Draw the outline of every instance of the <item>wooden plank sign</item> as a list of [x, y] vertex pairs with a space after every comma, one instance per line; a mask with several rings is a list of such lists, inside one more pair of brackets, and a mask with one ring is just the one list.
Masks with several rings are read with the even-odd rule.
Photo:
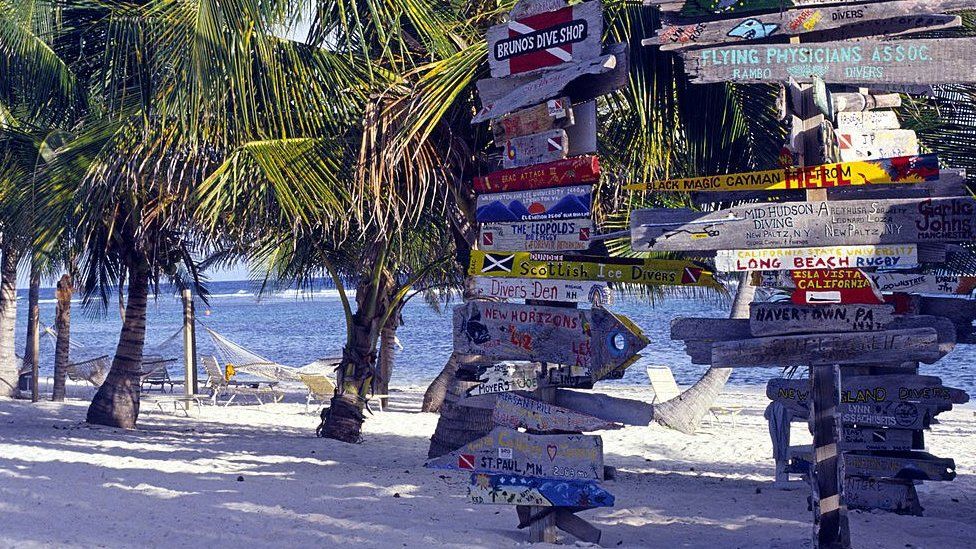
[[919, 151], [919, 144], [915, 131], [906, 129], [864, 130], [857, 131], [853, 130], [839, 130], [835, 132], [841, 160], [846, 162], [903, 156], [917, 155]]
[[774, 270], [798, 270], [878, 267], [889, 269], [904, 269], [918, 267], [918, 246], [913, 244], [904, 245], [872, 245], [741, 250], [721, 250], [717, 252], [715, 262], [717, 271], [740, 272]]
[[599, 56], [602, 52], [601, 39], [603, 25], [602, 6], [598, 0], [522, 17], [512, 17], [508, 22], [490, 27], [487, 32], [489, 66], [493, 77], [502, 77], [523, 73], [528, 74]]
[[844, 465], [847, 476], [854, 476], [880, 478], [892, 478], [906, 480], [948, 481], [954, 479], [956, 475], [954, 459], [946, 458], [940, 458], [924, 452], [888, 452], [883, 455], [875, 454], [844, 453]]
[[612, 302], [612, 293], [605, 282], [548, 280], [539, 280], [515, 278], [490, 278], [476, 277], [475, 282], [475, 291], [478, 297], [501, 299], [520, 299], [577, 303], [587, 303], [599, 306], [607, 305]]
[[496, 424], [515, 429], [524, 428], [535, 431], [580, 431], [584, 432], [622, 428], [621, 424], [610, 422], [549, 403], [507, 392], [498, 394], [492, 416], [493, 420]]
[[711, 363], [713, 367], [776, 367], [839, 364], [872, 364], [911, 361], [919, 361], [931, 364], [941, 357], [936, 329], [929, 328], [872, 332], [781, 336], [716, 342], [711, 345]]
[[478, 473], [493, 473], [552, 479], [602, 480], [604, 472], [602, 438], [594, 435], [532, 435], [504, 427], [496, 427], [487, 435], [473, 441], [447, 454], [426, 461], [425, 468], [463, 470]]
[[928, 428], [931, 417], [929, 406], [908, 402], [898, 402], [884, 401], [873, 403], [864, 403], [844, 402], [839, 405], [838, 413], [843, 423], [861, 426], [868, 426], [915, 430]]
[[614, 503], [614, 496], [600, 486], [596, 481], [586, 480], [559, 480], [519, 476], [508, 474], [492, 474], [474, 473], [471, 477], [471, 483], [469, 489], [469, 498], [472, 503], [481, 504], [526, 505], [545, 507], [570, 507], [579, 508], [612, 507]]
[[868, 427], [857, 428], [844, 426], [839, 444], [841, 450], [850, 451], [860, 450], [865, 451], [881, 451], [888, 450], [901, 451], [913, 449], [914, 432], [911, 430]]
[[519, 110], [492, 121], [491, 125], [496, 143], [501, 143], [506, 140], [528, 135], [540, 133], [572, 126], [575, 120], [574, 111], [568, 97], [551, 99], [539, 104]]
[[976, 288], [976, 276], [934, 275], [897, 273], [877, 273], [869, 276], [880, 291], [889, 292], [958, 295], [971, 295]]
[[541, 189], [545, 188], [566, 186], [597, 181], [600, 175], [600, 165], [597, 156], [581, 156], [543, 164], [494, 172], [484, 176], [475, 177], [473, 181], [474, 190], [479, 193]]
[[791, 294], [791, 302], [798, 304], [817, 304], [830, 303], [853, 304], [880, 304], [884, 303], [881, 293], [866, 274], [861, 269], [843, 269], [831, 270], [822, 269], [818, 270], [799, 270], [789, 271], [789, 278], [794, 290]]
[[556, 129], [540, 133], [527, 135], [506, 140], [503, 144], [502, 165], [507, 169], [557, 161], [566, 158], [569, 148], [569, 144], [566, 130]]
[[483, 194], [477, 197], [476, 219], [480, 223], [492, 223], [530, 221], [557, 220], [580, 218], [589, 218], [591, 211], [591, 199], [592, 185], [580, 185], [578, 186]]
[[893, 319], [894, 308], [886, 305], [870, 305], [850, 304], [798, 305], [791, 303], [751, 303], [750, 308], [750, 329], [753, 336], [757, 337], [786, 334], [877, 331], [885, 330]]
[[900, 128], [900, 122], [895, 112], [890, 110], [882, 110], [878, 111], [840, 112], [836, 114], [836, 129], [841, 132], [849, 130], [854, 131], [862, 131], [891, 130]]
[[474, 396], [492, 394], [518, 390], [529, 391], [535, 390], [538, 386], [538, 366], [531, 364], [507, 364], [503, 363], [490, 366], [485, 370], [480, 384], [470, 388], [466, 393], [469, 396]]
[[686, 71], [695, 83], [734, 82], [746, 83], [787, 81], [792, 78], [799, 82], [810, 82], [815, 76], [835, 84], [882, 83], [909, 84], [923, 83], [931, 85], [976, 82], [976, 66], [969, 57], [976, 46], [976, 38], [903, 40], [891, 42], [875, 40], [867, 40], [856, 42], [828, 42], [800, 45], [789, 44], [773, 45], [729, 46], [683, 52]]
[[[841, 402], [853, 404], [914, 403], [932, 407], [934, 416], [939, 411], [951, 409], [952, 404], [962, 404], [969, 401], [969, 395], [963, 390], [943, 386], [940, 377], [907, 374], [872, 376], [849, 376], [842, 381]], [[767, 381], [766, 394], [769, 399], [782, 402], [791, 409], [798, 411], [806, 410], [809, 394], [809, 380], [801, 378], [787, 379], [779, 378]]]
[[683, 192], [811, 189], [878, 184], [916, 183], [937, 180], [940, 175], [937, 156], [933, 154], [914, 156], [830, 164], [752, 172], [656, 181], [627, 185], [625, 189]]
[[636, 326], [627, 319], [600, 308], [585, 310], [517, 304], [473, 301], [456, 307], [454, 311], [454, 352], [485, 356], [497, 360], [522, 360], [552, 363], [589, 368], [595, 379], [600, 379], [600, 372], [615, 369], [625, 364], [647, 345], [648, 341]]
[[849, 508], [869, 510], [876, 509], [902, 514], [921, 516], [923, 510], [918, 498], [914, 483], [909, 480], [880, 479], [850, 476], [846, 476], [844, 490], [845, 502]]
[[483, 224], [480, 230], [479, 249], [486, 251], [541, 251], [556, 252], [585, 250], [590, 246], [591, 236], [595, 234], [593, 222], [588, 219], [573, 219], [552, 221], [532, 222], [497, 223]]
[[[792, 7], [809, 7], [836, 4], [839, 0], [685, 0], [680, 12], [682, 16], [692, 17], [718, 15], [748, 13], [768, 11], [776, 11]], [[650, 0], [650, 4], [671, 4], [672, 0]]]

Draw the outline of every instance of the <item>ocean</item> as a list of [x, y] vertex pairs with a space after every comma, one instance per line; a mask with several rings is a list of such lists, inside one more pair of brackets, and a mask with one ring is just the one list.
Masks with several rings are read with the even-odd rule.
[[[203, 326], [214, 331], [256, 354], [285, 365], [302, 366], [319, 358], [340, 356], [346, 329], [337, 290], [319, 286], [310, 291], [284, 290], [258, 295], [255, 286], [247, 281], [211, 282], [208, 304], [196, 299], [198, 353], [220, 355]], [[679, 385], [692, 384], [708, 367], [691, 364], [682, 343], [669, 340], [670, 321], [679, 316], [727, 317], [729, 302], [713, 298], [670, 297], [656, 298], [653, 303], [619, 296], [609, 309], [627, 316], [641, 327], [650, 340], [638, 362], [629, 368], [623, 379], [605, 383], [647, 384], [646, 365], [670, 366]], [[451, 310], [457, 301], [435, 312], [418, 296], [406, 304], [398, 337], [403, 348], [397, 351], [392, 384], [426, 386], [443, 368], [451, 352]], [[121, 324], [117, 305], [114, 301], [106, 307], [84, 306], [78, 298], [73, 301], [71, 330], [72, 362], [114, 354]], [[174, 377], [182, 378], [182, 303], [176, 290], [164, 287], [148, 307], [146, 353], [178, 359], [170, 369]], [[972, 393], [976, 390], [976, 349], [968, 345], [957, 347], [952, 353], [934, 365], [923, 365], [920, 373], [940, 376], [945, 383]], [[732, 373], [730, 384], [759, 385], [781, 374], [781, 370], [768, 368], [739, 368]], [[27, 312], [27, 289], [18, 290], [17, 351], [23, 355]], [[53, 326], [55, 309], [54, 289], [41, 289], [40, 311], [42, 326]], [[53, 371], [54, 337], [42, 332], [40, 368], [43, 377]]]

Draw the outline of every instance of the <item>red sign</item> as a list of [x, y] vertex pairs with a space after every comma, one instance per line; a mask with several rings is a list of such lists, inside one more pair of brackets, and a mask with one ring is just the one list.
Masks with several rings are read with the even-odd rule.
[[475, 470], [475, 456], [471, 454], [460, 454], [458, 457], [458, 468], [464, 470]]
[[834, 270], [801, 270], [791, 271], [791, 276], [795, 285], [791, 298], [792, 303], [808, 305], [833, 303], [831, 304], [883, 304], [884, 300], [872, 281], [860, 269], [838, 269]]
[[519, 168], [515, 168], [493, 172], [487, 175], [474, 178], [474, 188], [476, 192], [481, 193], [539, 189], [572, 185], [596, 181], [600, 175], [599, 159], [595, 156], [586, 155], [552, 162]]

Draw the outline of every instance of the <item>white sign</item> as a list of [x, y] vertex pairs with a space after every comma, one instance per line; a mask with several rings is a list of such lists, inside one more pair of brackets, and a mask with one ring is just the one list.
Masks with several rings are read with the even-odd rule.
[[728, 272], [789, 270], [804, 270], [858, 268], [879, 268], [892, 269], [913, 268], [918, 266], [918, 254], [917, 245], [872, 245], [740, 250], [719, 250], [716, 255], [716, 270]]

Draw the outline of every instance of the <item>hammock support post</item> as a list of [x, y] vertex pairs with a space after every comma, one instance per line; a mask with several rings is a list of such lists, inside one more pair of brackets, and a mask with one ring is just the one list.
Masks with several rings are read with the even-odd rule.
[[183, 314], [183, 332], [184, 354], [185, 372], [184, 393], [187, 398], [191, 398], [198, 393], [198, 387], [197, 368], [194, 306], [191, 291], [187, 289], [182, 290]]

